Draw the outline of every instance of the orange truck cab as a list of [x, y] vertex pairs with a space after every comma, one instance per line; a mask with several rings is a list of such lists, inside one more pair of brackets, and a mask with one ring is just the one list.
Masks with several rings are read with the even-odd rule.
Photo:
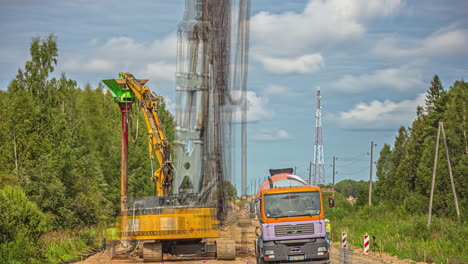
[[255, 245], [256, 256], [258, 264], [271, 263], [329, 263], [329, 244], [327, 238], [324, 208], [324, 204], [320, 187], [308, 185], [304, 180], [297, 176], [289, 173], [280, 173], [274, 175], [270, 177], [261, 185], [254, 201], [251, 205], [251, 217], [259, 219], [261, 234], [257, 234]]

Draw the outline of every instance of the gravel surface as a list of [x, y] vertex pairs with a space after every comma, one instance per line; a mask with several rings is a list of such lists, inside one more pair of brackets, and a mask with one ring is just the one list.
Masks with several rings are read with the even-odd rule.
[[[247, 230], [247, 244], [242, 246], [241, 239], [242, 228], [237, 226], [236, 222], [241, 217], [247, 217], [240, 211], [235, 214], [231, 215], [227, 220], [228, 225], [224, 226], [221, 233], [221, 238], [236, 240], [236, 248], [239, 250], [247, 248], [247, 254], [239, 256], [236, 260], [228, 261], [223, 260], [207, 259], [202, 257], [180, 258], [168, 255], [164, 255], [164, 263], [168, 264], [172, 263], [177, 264], [216, 264], [245, 264], [247, 263], [252, 264], [256, 263], [254, 253], [255, 226], [259, 224], [253, 220]], [[401, 260], [386, 253], [372, 252], [368, 255], [364, 254], [362, 249], [357, 249], [349, 248], [346, 254], [346, 264], [375, 264], [379, 263], [390, 264], [406, 264], [410, 263], [417, 264], [424, 264], [424, 262], [417, 262], [409, 260]], [[84, 261], [75, 262], [81, 264], [114, 264], [133, 263], [144, 263], [142, 259], [127, 257], [112, 257], [111, 249], [104, 252], [100, 252]], [[343, 258], [343, 252], [338, 243], [334, 243], [330, 252], [331, 260], [331, 264], [339, 264], [344, 263]]]

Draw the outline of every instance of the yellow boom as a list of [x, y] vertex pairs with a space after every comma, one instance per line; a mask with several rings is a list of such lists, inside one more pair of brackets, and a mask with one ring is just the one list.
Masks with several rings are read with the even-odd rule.
[[134, 94], [138, 99], [141, 105], [141, 109], [144, 115], [146, 126], [148, 131], [149, 147], [149, 153], [151, 161], [156, 157], [160, 166], [154, 173], [151, 179], [155, 184], [155, 191], [157, 196], [168, 196], [171, 194], [171, 190], [174, 173], [174, 168], [171, 157], [170, 145], [164, 134], [158, 113], [158, 107], [159, 103], [162, 98], [161, 96], [154, 95], [148, 87], [143, 85], [130, 73], [119, 73], [120, 77], [126, 80], [126, 85]]

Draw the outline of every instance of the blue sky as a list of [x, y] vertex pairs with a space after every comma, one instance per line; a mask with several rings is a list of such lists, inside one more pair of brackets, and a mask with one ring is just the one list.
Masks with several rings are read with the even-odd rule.
[[[295, 1], [273, 0], [253, 0], [251, 8], [250, 50], [248, 84], [249, 119], [248, 128], [248, 176], [253, 179], [263, 179], [271, 168], [296, 166], [298, 175], [308, 177], [308, 164], [313, 158], [316, 89], [321, 86], [323, 111], [323, 129], [327, 182], [331, 181], [331, 156], [337, 156], [337, 181], [348, 179], [369, 179], [369, 150], [371, 141], [376, 142], [375, 160], [384, 143], [392, 144], [399, 125], [410, 125], [415, 118], [416, 106], [424, 104], [424, 95], [434, 74], [438, 74], [447, 89], [456, 79], [468, 79], [468, 0], [450, 0], [407, 1], [401, 0], [299, 0]], [[115, 77], [118, 71], [132, 71], [137, 77], [152, 79], [148, 84], [155, 92], [167, 97], [170, 104], [174, 101], [175, 43], [175, 30], [182, 17], [185, 1], [102, 1], [80, 0], [68, 1], [0, 0], [0, 88], [5, 89], [19, 67], [23, 67], [28, 55], [31, 37], [57, 34], [59, 47], [59, 62], [56, 73], [65, 72], [69, 78], [75, 79], [82, 88], [86, 82], [96, 86], [100, 80]]]

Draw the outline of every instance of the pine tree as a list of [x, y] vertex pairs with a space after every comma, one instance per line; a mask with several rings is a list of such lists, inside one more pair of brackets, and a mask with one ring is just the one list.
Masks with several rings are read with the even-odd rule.
[[437, 74], [435, 74], [432, 81], [431, 80], [431, 85], [427, 91], [426, 100], [426, 112], [427, 112], [431, 111], [434, 107], [434, 101], [440, 98], [440, 96], [443, 91], [443, 87], [439, 78]]
[[389, 183], [393, 177], [394, 173], [394, 166], [392, 156], [393, 154], [390, 145], [384, 143], [384, 145], [380, 152], [379, 158], [376, 163], [376, 169], [377, 167], [376, 175], [378, 182], [378, 184], [375, 189], [375, 195], [378, 200], [383, 201], [387, 199], [390, 195]]

